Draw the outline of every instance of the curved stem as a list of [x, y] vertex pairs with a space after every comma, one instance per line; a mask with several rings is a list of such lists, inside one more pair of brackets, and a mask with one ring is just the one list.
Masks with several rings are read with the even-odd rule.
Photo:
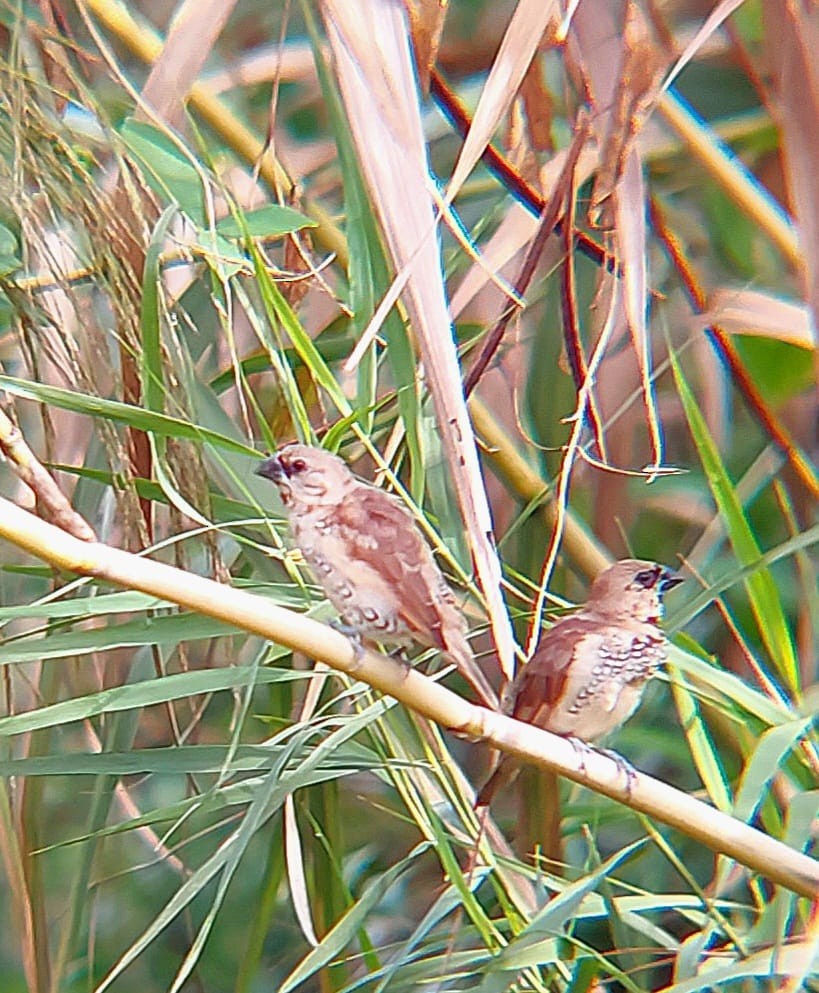
[[357, 649], [339, 631], [271, 603], [268, 599], [96, 542], [82, 541], [4, 499], [0, 499], [0, 535], [19, 547], [57, 567], [151, 595], [226, 622], [318, 659], [390, 696], [442, 726], [549, 769], [676, 828], [715, 851], [730, 856], [743, 865], [800, 894], [819, 898], [819, 862], [754, 828], [658, 780], [641, 773], [625, 776], [612, 758], [597, 752], [580, 755], [570, 741], [471, 703], [391, 657]]

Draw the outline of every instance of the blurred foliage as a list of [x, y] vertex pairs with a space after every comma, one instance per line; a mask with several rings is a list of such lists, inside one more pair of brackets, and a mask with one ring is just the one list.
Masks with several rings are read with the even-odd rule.
[[[492, 812], [518, 843], [518, 858], [492, 844], [489, 864], [464, 875], [476, 827], [460, 770], [475, 784], [486, 774], [487, 751], [448, 736], [345, 678], [325, 675], [279, 648], [141, 596], [55, 573], [5, 545], [0, 571], [4, 712], [0, 722], [5, 929], [0, 946], [4, 990], [96, 990], [114, 967], [113, 990], [250, 990], [555, 989], [707, 989], [744, 981], [748, 989], [780, 988], [781, 976], [799, 977], [798, 942], [811, 933], [808, 903], [591, 791], [560, 784], [565, 866], [534, 860], [510, 795]], [[112, 28], [118, 5], [11, 3], [0, 8], [0, 352], [3, 407], [102, 539], [250, 589], [285, 607], [333, 617], [299, 564], [270, 486], [254, 476], [255, 454], [297, 437], [329, 440], [369, 476], [373, 450], [390, 453], [393, 467], [434, 528], [456, 585], [467, 586], [470, 558], [405, 314], [396, 307], [355, 373], [342, 367], [390, 284], [390, 267], [326, 53], [313, 59], [312, 6], [239, 1], [198, 77], [223, 103], [219, 122], [192, 101], [177, 128], [144, 117], [135, 100], [149, 73], [138, 55], [140, 31], [168, 31], [172, 4], [149, 0], [126, 5], [136, 22]], [[797, 848], [809, 847], [816, 808], [816, 746], [809, 717], [816, 707], [815, 498], [750, 408], [697, 322], [659, 237], [648, 240], [654, 396], [672, 473], [647, 482], [651, 453], [637, 367], [624, 325], [596, 374], [609, 468], [587, 436], [574, 472], [569, 507], [609, 553], [688, 563], [692, 580], [668, 604], [673, 664], [612, 744], [640, 769], [735, 812]], [[641, 145], [647, 181], [706, 291], [754, 289], [801, 303], [800, 277], [764, 228], [655, 115]], [[561, 248], [554, 238], [477, 394], [545, 485], [557, 482], [577, 400], [563, 337]], [[787, 204], [780, 135], [768, 113], [761, 1], [748, 0], [678, 79], [677, 89], [772, 194]], [[760, 401], [802, 454], [816, 450], [815, 351], [755, 328], [732, 339]], [[550, 537], [536, 494], [523, 492], [501, 472], [489, 440], [482, 455], [518, 635], [530, 618]], [[451, 0], [438, 61], [466, 105], [473, 109], [514, 5]], [[465, 229], [481, 249], [519, 206], [513, 191], [480, 165], [456, 200]], [[580, 91], [559, 47], [539, 53], [555, 147], [569, 145]], [[574, 273], [582, 346], [589, 355], [604, 322], [602, 266], [577, 253]], [[535, 147], [526, 115], [516, 102], [496, 134], [496, 144], [531, 182], [553, 152]], [[464, 367], [474, 358], [504, 301], [486, 284], [455, 322]], [[421, 106], [434, 174], [449, 176], [461, 142], [431, 100]], [[680, 49], [708, 12], [708, 3], [663, 3], [663, 25]], [[587, 577], [567, 549], [548, 584], [559, 605], [582, 600]], [[273, 123], [271, 150], [290, 172], [278, 185], [241, 150], [242, 127], [263, 147]], [[449, 295], [476, 269], [462, 241], [442, 235]], [[470, 612], [476, 650], [496, 676], [478, 600]], [[30, 492], [0, 464], [0, 492], [30, 505]], [[579, 230], [606, 241], [585, 222], [591, 185], [583, 184], [575, 219]], [[531, 787], [529, 822], [559, 798]], [[535, 894], [536, 910], [519, 903], [520, 879]], [[187, 45], [195, 49], [201, 28], [190, 22]]]

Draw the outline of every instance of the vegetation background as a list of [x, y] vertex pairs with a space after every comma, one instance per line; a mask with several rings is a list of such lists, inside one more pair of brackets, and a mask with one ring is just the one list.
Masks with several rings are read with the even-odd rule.
[[[506, 612], [491, 578], [494, 552], [480, 528], [490, 506], [513, 631], [523, 649], [535, 641], [544, 616], [582, 599], [588, 580], [607, 560], [632, 554], [682, 566], [689, 582], [669, 598], [672, 663], [612, 745], [640, 768], [801, 849], [809, 846], [817, 809], [816, 694], [816, 322], [819, 270], [815, 177], [819, 174], [819, 15], [810, 0], [506, 2], [340, 2], [9, 0], [0, 5], [0, 333], [3, 496], [47, 514], [48, 470], [100, 539], [257, 592], [277, 604], [332, 619], [292, 550], [273, 489], [253, 475], [255, 455], [298, 437], [338, 447], [359, 473], [397, 487], [420, 512], [469, 614], [476, 653], [495, 682], [500, 679], [490, 628], [503, 641]], [[500, 799], [475, 872], [465, 870], [476, 836], [469, 786], [486, 775], [488, 749], [452, 738], [354, 682], [268, 643], [145, 595], [61, 572], [4, 542], [0, 570], [3, 693], [0, 840], [5, 877], [0, 965], [4, 991], [550, 989], [698, 990], [723, 985], [792, 990], [812, 982], [817, 920], [809, 902], [619, 803], [572, 784], [528, 780], [522, 805], [513, 790]], [[370, 323], [397, 273], [403, 293], [385, 317]], [[448, 204], [439, 242], [430, 237], [433, 203]], [[560, 843], [540, 831], [555, 810], [562, 814]], [[56, 522], [78, 534], [84, 526], [62, 508]], [[458, 132], [461, 112], [475, 123], [466, 146]]]

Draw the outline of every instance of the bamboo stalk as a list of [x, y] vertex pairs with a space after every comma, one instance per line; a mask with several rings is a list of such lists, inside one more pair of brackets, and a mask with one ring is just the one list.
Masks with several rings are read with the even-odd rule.
[[82, 541], [4, 499], [0, 499], [0, 535], [20, 548], [57, 567], [145, 593], [226, 622], [320, 660], [390, 696], [437, 723], [564, 776], [672, 826], [714, 850], [804, 896], [819, 898], [819, 863], [801, 852], [665, 783], [639, 772], [627, 777], [612, 758], [598, 751], [581, 754], [570, 741], [472, 704], [427, 677], [390, 656], [355, 649], [351, 642], [336, 630], [271, 603], [266, 599], [98, 542]]

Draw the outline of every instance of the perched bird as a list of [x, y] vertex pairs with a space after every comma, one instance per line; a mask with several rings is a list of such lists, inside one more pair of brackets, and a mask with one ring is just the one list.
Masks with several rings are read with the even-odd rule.
[[341, 458], [324, 449], [291, 443], [258, 465], [256, 473], [276, 483], [296, 542], [329, 600], [340, 613], [343, 623], [362, 639], [402, 645], [412, 641], [438, 649], [455, 664], [487, 705], [495, 707], [498, 700], [491, 686], [475, 662], [467, 641], [465, 619], [411, 513], [398, 499], [356, 477]]
[[[605, 569], [592, 583], [586, 605], [575, 614], [559, 620], [542, 638], [531, 660], [522, 668], [509, 693], [512, 717], [554, 733], [587, 742], [597, 741], [624, 723], [638, 706], [645, 684], [665, 660], [667, 643], [659, 624], [663, 611], [662, 595], [683, 580], [661, 565], [639, 560], [622, 560]], [[512, 779], [517, 770], [512, 756], [504, 756], [478, 795], [476, 807], [489, 805], [499, 788]]]

